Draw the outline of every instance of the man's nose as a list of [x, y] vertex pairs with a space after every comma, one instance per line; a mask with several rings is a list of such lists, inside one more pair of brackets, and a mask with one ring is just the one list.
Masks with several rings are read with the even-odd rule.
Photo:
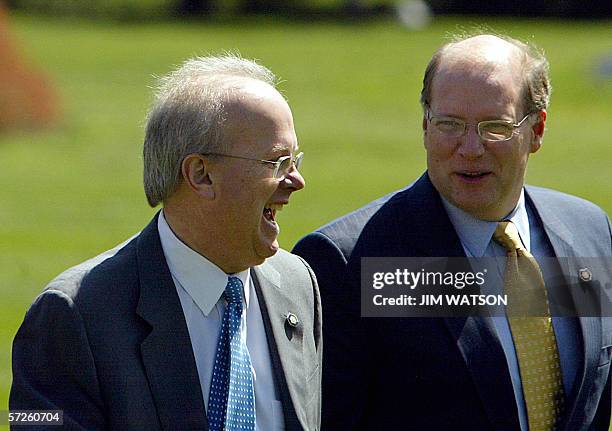
[[484, 154], [485, 150], [484, 142], [477, 132], [477, 125], [469, 125], [467, 131], [463, 136], [459, 138], [461, 141], [459, 148], [459, 154], [464, 157], [470, 159], [478, 158]]
[[282, 181], [286, 186], [292, 189], [292, 191], [297, 191], [303, 189], [305, 186], [305, 181], [303, 177], [294, 164], [288, 172]]

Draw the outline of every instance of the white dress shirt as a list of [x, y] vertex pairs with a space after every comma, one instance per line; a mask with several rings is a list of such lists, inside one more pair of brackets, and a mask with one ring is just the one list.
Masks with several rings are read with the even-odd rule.
[[251, 359], [255, 394], [256, 416], [256, 430], [261, 431], [284, 430], [284, 421], [282, 407], [274, 378], [272, 364], [259, 302], [248, 270], [235, 274], [226, 274], [218, 267], [182, 242], [173, 232], [166, 221], [162, 210], [158, 219], [158, 227], [162, 248], [180, 300], [189, 333], [197, 367], [204, 402], [207, 407], [218, 337], [226, 302], [222, 297], [230, 275], [240, 278], [244, 286], [244, 310], [241, 325], [241, 337], [246, 340]]

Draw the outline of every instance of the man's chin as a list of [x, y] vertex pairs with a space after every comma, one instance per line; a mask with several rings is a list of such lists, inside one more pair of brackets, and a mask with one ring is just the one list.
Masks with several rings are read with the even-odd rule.
[[448, 201], [456, 207], [473, 216], [480, 219], [485, 219], [491, 212], [495, 212], [496, 208], [498, 205], [495, 198], [495, 194], [490, 192], [484, 193], [475, 193], [477, 192], [467, 193], [464, 192], [460, 193], [454, 193], [449, 196], [445, 196]]
[[277, 239], [275, 239], [270, 245], [268, 248], [269, 256], [266, 257], [270, 257], [277, 253], [280, 247]]
[[272, 241], [262, 241], [256, 249], [257, 255], [261, 260], [260, 264], [266, 259], [272, 256], [277, 253], [280, 247], [277, 238]]
[[505, 213], [499, 209], [497, 205], [493, 205], [488, 201], [485, 201], [477, 203], [472, 202], [468, 203], [462, 203], [462, 205], [455, 205], [459, 208], [473, 217], [481, 220], [490, 221], [497, 221], [501, 219], [507, 212]]

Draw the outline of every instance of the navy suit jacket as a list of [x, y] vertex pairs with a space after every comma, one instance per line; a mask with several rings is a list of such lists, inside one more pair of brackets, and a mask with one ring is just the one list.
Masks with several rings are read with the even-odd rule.
[[[206, 413], [190, 338], [179, 298], [162, 250], [156, 218], [131, 241], [65, 272], [52, 281], [31, 306], [15, 338], [13, 346], [13, 380], [9, 404], [12, 410], [63, 410], [64, 426], [60, 429], [81, 430], [208, 430]], [[320, 424], [321, 312], [318, 288], [313, 274], [303, 260], [280, 249], [277, 254], [251, 270], [263, 317], [276, 385], [279, 391], [287, 431], [317, 430]], [[300, 319], [296, 327], [289, 325], [285, 319], [290, 311]], [[30, 427], [27, 429], [54, 429], [58, 427]]]
[[[323, 430], [519, 430], [519, 421], [510, 375], [501, 345], [490, 319], [480, 317], [448, 318], [360, 318], [360, 257], [424, 256], [441, 257], [466, 256], [438, 194], [426, 173], [410, 187], [382, 198], [305, 236], [292, 251], [304, 257], [314, 270], [320, 285], [324, 311], [326, 347], [323, 371]], [[556, 256], [570, 256], [567, 271], [575, 275], [584, 264], [581, 257], [612, 256], [612, 243], [609, 219], [598, 207], [583, 200], [546, 189], [526, 187], [526, 199], [537, 214]], [[567, 395], [567, 410], [562, 429], [569, 431], [588, 430], [608, 430], [611, 404], [610, 363], [612, 344], [612, 319], [599, 317], [578, 318], [582, 337], [583, 355], [574, 392]], [[593, 273], [593, 282], [610, 282], [612, 269], [608, 268], [600, 273]]]

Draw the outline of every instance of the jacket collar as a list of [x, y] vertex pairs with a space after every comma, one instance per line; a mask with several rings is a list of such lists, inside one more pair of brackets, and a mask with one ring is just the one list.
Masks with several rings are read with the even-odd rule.
[[140, 294], [136, 312], [152, 328], [149, 334], [140, 345], [143, 363], [163, 430], [186, 429], [208, 429], [204, 404], [194, 356], [187, 327], [178, 295], [164, 256], [158, 232], [156, 215], [153, 220], [140, 234], [137, 241], [137, 255], [140, 289]]

